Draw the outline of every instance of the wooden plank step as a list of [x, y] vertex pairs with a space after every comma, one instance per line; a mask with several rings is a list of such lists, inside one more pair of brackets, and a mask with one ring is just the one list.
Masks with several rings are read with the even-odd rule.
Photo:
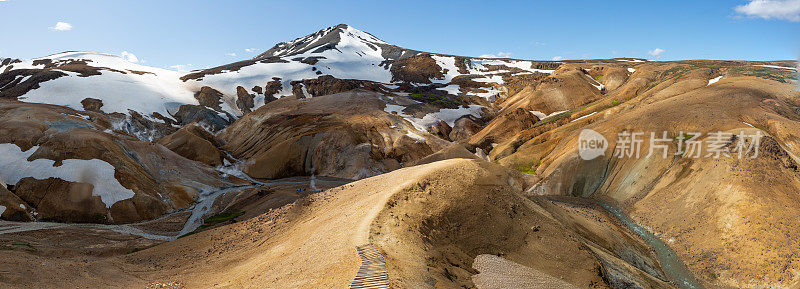
[[379, 250], [371, 243], [361, 246], [357, 246], [356, 250], [361, 260], [361, 265], [349, 288], [352, 289], [389, 289], [389, 278], [385, 260]]

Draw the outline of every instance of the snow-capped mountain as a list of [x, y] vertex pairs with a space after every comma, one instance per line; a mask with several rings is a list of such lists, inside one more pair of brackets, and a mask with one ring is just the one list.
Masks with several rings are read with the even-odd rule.
[[289, 56], [310, 53], [321, 53], [327, 50], [345, 47], [350, 47], [355, 48], [355, 51], [361, 50], [362, 55], [374, 51], [379, 51], [381, 55], [384, 59], [398, 59], [416, 55], [422, 52], [407, 49], [389, 44], [366, 32], [354, 28], [345, 24], [339, 24], [339, 25], [327, 28], [306, 36], [287, 42], [281, 42], [253, 59], [259, 59], [275, 57]]
[[[461, 57], [416, 51], [389, 44], [366, 32], [342, 24], [321, 30], [307, 36], [279, 44], [254, 58], [204, 70], [184, 73], [130, 63], [117, 56], [86, 52], [67, 52], [34, 59], [19, 60], [5, 59], [0, 64], [0, 97], [10, 97], [23, 101], [61, 105], [80, 110], [86, 109], [85, 100], [92, 99], [101, 101], [100, 110], [106, 113], [128, 113], [133, 110], [151, 121], [180, 124], [178, 112], [184, 106], [194, 107], [192, 114], [197, 115], [198, 106], [207, 115], [229, 122], [275, 99], [289, 96], [305, 98], [342, 92], [357, 88], [381, 92], [393, 111], [401, 113], [412, 104], [427, 104], [425, 109], [407, 113], [417, 120], [427, 117], [434, 122], [440, 120], [437, 115], [448, 115], [446, 122], [451, 123], [465, 114], [479, 115], [475, 109], [458, 109], [470, 105], [489, 106], [494, 99], [505, 92], [501, 85], [516, 78], [539, 74], [544, 75], [552, 73], [559, 63], [515, 60]], [[395, 102], [393, 96], [410, 97], [411, 101]], [[456, 109], [457, 112], [440, 113], [438, 109]]]

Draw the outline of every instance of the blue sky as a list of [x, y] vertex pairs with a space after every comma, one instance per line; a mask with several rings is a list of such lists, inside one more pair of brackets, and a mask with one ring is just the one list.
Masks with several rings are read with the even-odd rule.
[[797, 59], [800, 51], [800, 0], [752, 0], [708, 1], [367, 1], [195, 1], [39, 0], [0, 0], [0, 57], [31, 58], [68, 50], [93, 51], [119, 55], [125, 51], [146, 65], [187, 69], [198, 69], [250, 58], [282, 41], [288, 41], [336, 24], [345, 23], [370, 33], [390, 43], [413, 49], [466, 56], [499, 55], [524, 59], [548, 60], [559, 57], [566, 59], [633, 57], [665, 60], [688, 59], [735, 59], [760, 60]]

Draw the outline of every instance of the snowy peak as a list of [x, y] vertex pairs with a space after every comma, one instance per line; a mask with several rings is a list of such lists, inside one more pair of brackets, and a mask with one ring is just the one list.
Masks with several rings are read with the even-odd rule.
[[319, 54], [326, 51], [355, 46], [365, 46], [374, 51], [381, 51], [384, 58], [389, 59], [395, 59], [406, 56], [411, 50], [404, 49], [387, 43], [368, 33], [357, 29], [345, 24], [340, 24], [335, 26], [329, 27], [303, 37], [287, 42], [282, 42], [254, 58], [255, 60], [273, 57], [280, 57], [311, 54]]

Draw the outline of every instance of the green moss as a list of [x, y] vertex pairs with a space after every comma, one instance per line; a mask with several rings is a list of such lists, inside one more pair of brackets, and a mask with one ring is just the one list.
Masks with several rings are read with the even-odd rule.
[[241, 212], [229, 213], [221, 213], [214, 216], [208, 218], [204, 220], [204, 224], [200, 226], [200, 229], [207, 228], [215, 225], [221, 223], [234, 219], [245, 214], [245, 211], [239, 211]]
[[662, 76], [664, 76], [668, 78], [679, 78], [683, 76], [688, 70], [689, 72], [689, 68], [685, 66], [678, 66], [667, 70], [662, 73]]
[[191, 235], [208, 228], [234, 219], [245, 214], [245, 211], [238, 211], [240, 212], [228, 213], [228, 212], [215, 215], [205, 219], [203, 225], [199, 226], [197, 230], [180, 236], [177, 238], [182, 238]]
[[527, 164], [521, 165], [519, 165], [516, 169], [521, 172], [527, 174], [531, 174], [535, 175], [536, 174], [536, 170], [541, 163], [542, 162], [538, 160], [534, 163], [532, 162]]
[[534, 125], [533, 127], [537, 127], [543, 125], [559, 120], [572, 117], [571, 116], [571, 112], [565, 112], [555, 116], [542, 120]]
[[460, 105], [460, 101], [456, 99], [451, 99], [449, 95], [443, 95], [428, 93], [415, 93], [417, 94], [412, 94], [408, 97], [414, 100], [426, 103], [435, 105], [441, 107], [452, 108], [456, 108]]
[[796, 76], [796, 72], [785, 70], [772, 68], [752, 66], [742, 66], [740, 67], [736, 67], [734, 70], [744, 75], [754, 76], [765, 79], [777, 81], [782, 83], [786, 83], [789, 81], [786, 79], [792, 79]]

